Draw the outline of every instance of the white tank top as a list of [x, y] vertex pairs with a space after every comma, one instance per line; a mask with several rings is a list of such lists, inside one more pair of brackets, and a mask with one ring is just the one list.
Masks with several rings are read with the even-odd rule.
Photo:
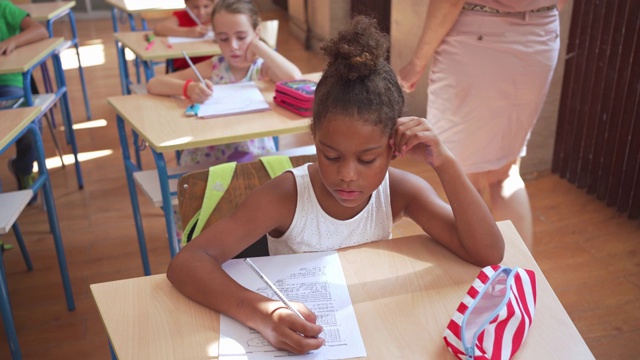
[[391, 239], [393, 222], [389, 186], [389, 177], [388, 172], [379, 187], [372, 194], [368, 204], [359, 214], [349, 220], [337, 220], [325, 213], [319, 205], [310, 180], [308, 169], [309, 163], [290, 170], [294, 174], [297, 188], [297, 202], [296, 211], [290, 227], [282, 237], [276, 238], [267, 235], [270, 255], [275, 255], [334, 250], [379, 240]]

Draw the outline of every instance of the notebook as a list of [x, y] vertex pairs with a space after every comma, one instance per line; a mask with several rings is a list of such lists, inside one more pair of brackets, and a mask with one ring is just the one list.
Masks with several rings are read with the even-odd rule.
[[270, 110], [270, 107], [254, 82], [242, 82], [232, 84], [214, 85], [213, 95], [207, 101], [200, 105], [196, 115], [200, 118], [206, 118]]
[[186, 43], [204, 41], [213, 41], [215, 38], [214, 32], [211, 29], [204, 37], [194, 38], [186, 37], [168, 36], [167, 39], [168, 43], [173, 44]]

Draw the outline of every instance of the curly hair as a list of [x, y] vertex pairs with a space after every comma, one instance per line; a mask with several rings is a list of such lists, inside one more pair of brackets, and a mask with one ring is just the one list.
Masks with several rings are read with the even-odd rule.
[[316, 88], [311, 129], [313, 135], [323, 120], [330, 116], [345, 116], [377, 126], [389, 134], [394, 130], [397, 119], [401, 116], [404, 106], [404, 97], [394, 72], [386, 60], [389, 43], [388, 36], [380, 32], [374, 20], [363, 16], [358, 16], [353, 19], [349, 26], [341, 31], [320, 48], [328, 59], [327, 66]]
[[231, 14], [243, 14], [248, 16], [250, 20], [252, 26], [254, 30], [259, 26], [261, 20], [257, 9], [254, 3], [250, 0], [216, 0], [211, 16], [211, 20], [213, 25], [213, 19], [215, 15], [223, 11]]

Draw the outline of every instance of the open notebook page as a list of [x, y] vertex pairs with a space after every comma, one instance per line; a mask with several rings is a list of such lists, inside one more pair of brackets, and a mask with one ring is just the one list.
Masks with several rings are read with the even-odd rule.
[[167, 41], [171, 44], [186, 43], [190, 42], [209, 41], [213, 41], [215, 38], [214, 33], [211, 29], [204, 37], [197, 38], [185, 37], [169, 36], [167, 37]]
[[253, 112], [269, 110], [270, 106], [265, 100], [262, 94], [254, 82], [243, 82], [231, 84], [214, 85], [213, 95], [206, 101], [200, 105], [197, 116], [201, 118], [213, 117]]

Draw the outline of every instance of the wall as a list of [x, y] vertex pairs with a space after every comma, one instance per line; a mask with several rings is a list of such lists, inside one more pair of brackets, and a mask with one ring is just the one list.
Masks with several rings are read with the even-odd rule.
[[[564, 63], [571, 16], [572, 4], [570, 0], [561, 13], [561, 53], [556, 70], [553, 77], [550, 90], [540, 117], [532, 133], [528, 146], [528, 155], [523, 159], [521, 171], [524, 175], [550, 169], [553, 154], [553, 150], [564, 67]], [[419, 0], [392, 1], [391, 12], [391, 64], [394, 69], [399, 69], [411, 58], [421, 30], [429, 1]], [[407, 113], [420, 116], [426, 116], [427, 82], [427, 70], [413, 93], [407, 95]]]
[[[346, 0], [324, 0], [320, 1], [308, 0], [309, 11], [309, 20], [312, 31], [311, 44], [312, 49], [317, 50], [324, 41], [330, 38], [338, 32], [344, 25], [348, 23], [350, 15], [350, 1]], [[306, 30], [304, 4], [304, 0], [288, 0], [289, 19], [293, 35], [301, 41], [304, 41]]]

